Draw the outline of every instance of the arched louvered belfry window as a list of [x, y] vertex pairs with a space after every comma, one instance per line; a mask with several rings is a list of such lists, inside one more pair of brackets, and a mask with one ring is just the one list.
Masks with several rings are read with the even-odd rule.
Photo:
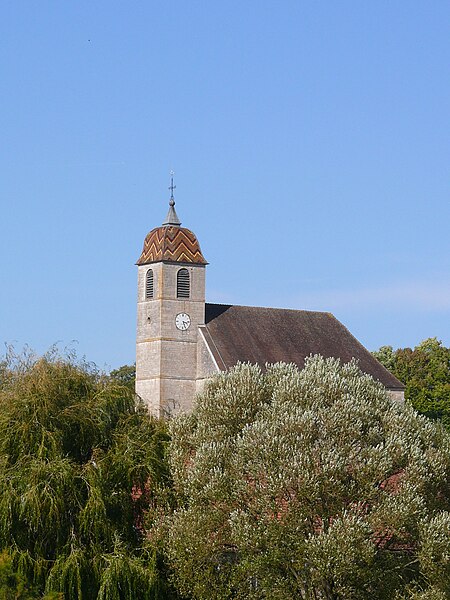
[[177, 271], [177, 298], [190, 298], [190, 277], [188, 269], [184, 268]]
[[154, 281], [153, 270], [149, 269], [146, 274], [145, 295], [145, 299], [149, 299], [153, 298], [154, 294]]

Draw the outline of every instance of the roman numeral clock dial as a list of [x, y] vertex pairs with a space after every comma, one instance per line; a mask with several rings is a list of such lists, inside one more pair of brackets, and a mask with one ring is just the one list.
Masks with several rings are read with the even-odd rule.
[[180, 313], [176, 315], [175, 322], [177, 328], [182, 331], [186, 331], [189, 327], [191, 323], [191, 321], [190, 316], [186, 313]]

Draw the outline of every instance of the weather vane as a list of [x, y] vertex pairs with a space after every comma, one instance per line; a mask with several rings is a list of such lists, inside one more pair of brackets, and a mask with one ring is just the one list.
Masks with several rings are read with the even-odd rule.
[[173, 182], [174, 170], [170, 171], [171, 180], [171, 184], [168, 189], [171, 191], [171, 200], [174, 200], [174, 191], [176, 188], [176, 187]]

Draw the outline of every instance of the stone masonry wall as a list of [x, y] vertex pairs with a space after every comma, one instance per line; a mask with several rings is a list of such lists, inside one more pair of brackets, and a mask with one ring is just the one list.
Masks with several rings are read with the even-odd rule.
[[[166, 413], [173, 414], [190, 410], [195, 395], [197, 374], [197, 348], [198, 326], [204, 324], [205, 306], [205, 268], [201, 265], [187, 265], [175, 263], [155, 263], [138, 267], [137, 335], [136, 354], [136, 391], [146, 403], [153, 414], [159, 416]], [[188, 268], [190, 275], [190, 299], [176, 299], [177, 272], [181, 268]], [[189, 314], [191, 321], [190, 327], [185, 331], [178, 330], [175, 325], [175, 316], [181, 312]], [[145, 290], [146, 274], [149, 268], [153, 268], [154, 299], [145, 299]]]

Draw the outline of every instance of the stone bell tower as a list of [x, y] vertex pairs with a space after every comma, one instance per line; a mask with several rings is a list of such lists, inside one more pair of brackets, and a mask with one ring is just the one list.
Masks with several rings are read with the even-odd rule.
[[149, 232], [145, 239], [142, 253], [138, 261], [137, 335], [136, 352], [136, 392], [149, 407], [150, 412], [156, 416], [167, 416], [190, 410], [196, 393], [198, 328], [205, 323], [205, 267], [207, 263], [202, 254], [197, 238], [190, 230], [183, 228], [175, 210], [173, 178], [168, 213], [163, 225]]

